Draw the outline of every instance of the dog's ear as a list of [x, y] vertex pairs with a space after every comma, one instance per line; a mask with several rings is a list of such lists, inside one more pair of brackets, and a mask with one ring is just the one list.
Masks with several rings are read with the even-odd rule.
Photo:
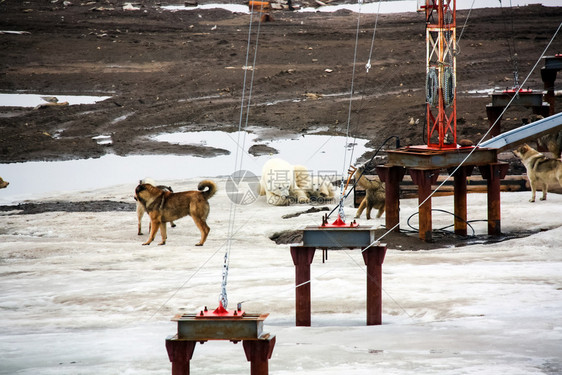
[[173, 191], [170, 185], [169, 187], [168, 185], [167, 189], [171, 192], [173, 193]]
[[135, 192], [138, 195], [141, 191], [146, 190], [146, 186], [145, 188], [144, 184], [140, 184], [136, 187]]

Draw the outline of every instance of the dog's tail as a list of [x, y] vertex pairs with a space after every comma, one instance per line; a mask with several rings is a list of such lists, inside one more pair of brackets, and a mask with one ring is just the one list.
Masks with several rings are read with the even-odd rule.
[[216, 185], [213, 181], [209, 180], [202, 180], [198, 185], [198, 190], [202, 192], [203, 195], [206, 200], [210, 199], [216, 192], [217, 191], [217, 187]]

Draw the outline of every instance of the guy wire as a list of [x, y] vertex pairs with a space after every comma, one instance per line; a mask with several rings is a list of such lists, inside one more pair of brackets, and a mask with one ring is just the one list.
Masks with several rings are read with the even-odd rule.
[[[241, 135], [242, 131], [242, 125], [244, 109], [244, 94], [246, 90], [246, 85], [248, 65], [251, 41], [251, 32], [254, 11], [252, 6], [250, 13], [250, 23], [249, 27], [247, 49], [244, 73], [244, 81], [240, 117], [238, 129], [237, 145], [235, 157], [235, 168], [234, 173], [241, 171], [243, 163], [244, 153], [240, 152], [240, 137], [242, 136], [242, 150], [245, 146], [245, 134]], [[227, 293], [226, 288], [228, 277], [231, 250], [234, 226], [236, 219], [236, 206], [235, 202], [231, 200], [229, 216], [227, 247], [224, 257], [221, 288], [221, 295], [220, 299], [225, 310], [228, 305]], [[257, 59], [259, 36], [261, 25], [261, 16], [258, 22], [258, 26], [255, 43], [254, 54], [251, 70], [252, 70], [247, 101], [246, 114], [244, 129], [247, 127], [249, 116], [253, 85], [255, 74], [255, 66]], [[237, 159], [240, 153], [240, 160]]]
[[461, 40], [463, 35], [469, 18], [475, 2], [475, 0], [473, 0], [470, 8], [466, 18], [460, 34], [457, 40], [456, 44], [459, 44]]
[[342, 181], [346, 171], [347, 159], [347, 151], [349, 136], [349, 132], [351, 115], [352, 103], [354, 92], [354, 84], [356, 68], [357, 54], [359, 34], [360, 29], [361, 11], [362, 4], [363, 0], [358, 0], [359, 6], [359, 10], [357, 20], [356, 34], [354, 50], [354, 54], [352, 71], [352, 75], [349, 101], [347, 122], [346, 131], [346, 138], [344, 148], [344, 154], [342, 172]]

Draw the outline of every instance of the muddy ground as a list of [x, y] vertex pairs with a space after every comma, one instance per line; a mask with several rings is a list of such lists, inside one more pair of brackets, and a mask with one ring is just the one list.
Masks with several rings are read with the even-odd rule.
[[[347, 11], [324, 13], [272, 12], [274, 21], [260, 24], [253, 18], [251, 46], [246, 64], [250, 16], [221, 10], [165, 11], [154, 1], [135, 2], [141, 10], [125, 11], [120, 2], [102, 1], [65, 2], [64, 1], [0, 1], [0, 30], [26, 31], [24, 35], [0, 34], [0, 91], [47, 94], [110, 95], [111, 99], [96, 104], [69, 106], [54, 106], [40, 109], [0, 107], [0, 159], [1, 163], [26, 161], [97, 157], [109, 152], [119, 154], [193, 154], [208, 156], [229, 151], [154, 142], [146, 137], [159, 133], [183, 130], [233, 130], [238, 128], [244, 84], [244, 67], [256, 59], [253, 81], [247, 76], [245, 99], [252, 87], [248, 125], [268, 128], [271, 135], [306, 132], [319, 129], [331, 134], [345, 134], [348, 122], [350, 135], [369, 138], [375, 148], [389, 135], [399, 135], [403, 144], [424, 144], [425, 24], [421, 13], [379, 15], [369, 73], [363, 68], [369, 56], [376, 15], [361, 15], [353, 103], [349, 101], [358, 15]], [[462, 37], [459, 43], [458, 66], [458, 136], [476, 141], [488, 128], [485, 107], [491, 98], [469, 91], [512, 87], [515, 67], [522, 81], [538, 60], [562, 19], [562, 7], [527, 6], [513, 9], [473, 9], [463, 30], [468, 11], [459, 11], [457, 23]], [[513, 128], [532, 113], [528, 108], [512, 108], [504, 116], [502, 130]], [[543, 88], [539, 63], [524, 86], [539, 90]], [[545, 54], [551, 55], [562, 51], [562, 36], [557, 37]], [[110, 134], [111, 145], [99, 145], [92, 137]], [[258, 25], [259, 31], [257, 54], [255, 50]]]

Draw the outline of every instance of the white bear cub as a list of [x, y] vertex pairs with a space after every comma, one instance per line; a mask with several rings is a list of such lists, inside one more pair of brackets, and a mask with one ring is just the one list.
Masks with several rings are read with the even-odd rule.
[[305, 203], [309, 201], [305, 192], [297, 186], [294, 167], [287, 162], [279, 158], [275, 158], [267, 161], [262, 168], [262, 174], [260, 182], [260, 195], [266, 195], [267, 204], [278, 206], [288, 205], [293, 202]]

